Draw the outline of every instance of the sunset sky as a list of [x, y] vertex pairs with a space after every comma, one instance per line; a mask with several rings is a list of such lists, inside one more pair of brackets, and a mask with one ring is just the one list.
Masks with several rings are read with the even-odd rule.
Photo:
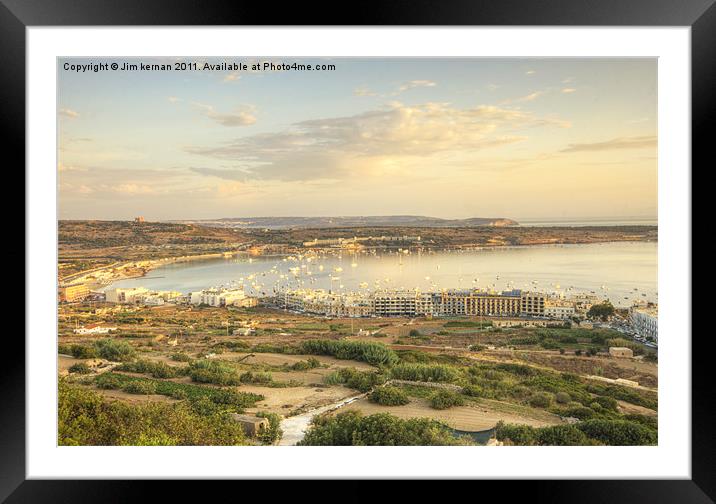
[[[657, 217], [657, 62], [653, 59], [329, 59], [317, 60], [284, 58], [283, 63], [335, 63], [336, 71], [182, 72], [119, 72], [79, 73], [61, 70], [64, 62], [88, 63], [84, 58], [58, 61], [59, 215], [61, 219], [130, 219], [140, 214], [149, 220], [256, 216], [423, 215], [448, 218], [505, 217], [514, 219], [631, 217]], [[191, 59], [198, 62], [252, 62], [250, 58]], [[175, 59], [143, 60], [100, 60], [156, 63]]]

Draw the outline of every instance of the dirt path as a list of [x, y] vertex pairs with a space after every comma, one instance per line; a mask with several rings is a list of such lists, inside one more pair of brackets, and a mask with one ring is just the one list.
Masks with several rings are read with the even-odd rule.
[[344, 407], [340, 411], [356, 410], [368, 415], [379, 413], [389, 413], [403, 419], [426, 417], [440, 421], [457, 430], [472, 431], [479, 431], [492, 428], [501, 420], [507, 423], [527, 424], [538, 427], [563, 423], [559, 417], [546, 412], [536, 411], [534, 415], [522, 415], [516, 412], [500, 411], [489, 404], [484, 404], [455, 407], [445, 410], [437, 410], [431, 407], [425, 399], [412, 399], [411, 403], [403, 406], [384, 406], [373, 403], [365, 398], [356, 401]]
[[314, 409], [305, 413], [284, 419], [281, 423], [281, 428], [283, 431], [283, 436], [277, 445], [282, 446], [293, 446], [304, 438], [306, 431], [307, 431], [314, 416], [344, 407], [364, 396], [366, 394], [359, 394], [344, 399], [338, 402], [327, 405], [320, 408]]

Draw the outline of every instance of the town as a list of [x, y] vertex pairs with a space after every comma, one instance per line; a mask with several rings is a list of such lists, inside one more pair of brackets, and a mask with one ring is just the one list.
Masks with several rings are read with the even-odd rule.
[[[566, 324], [586, 328], [593, 328], [593, 322], [589, 320], [592, 308], [604, 306], [607, 311], [600, 317], [604, 322], [616, 312], [609, 302], [590, 294], [578, 294], [570, 296], [558, 296], [516, 289], [500, 292], [480, 290], [446, 290], [439, 292], [422, 292], [418, 290], [383, 290], [353, 293], [332, 292], [321, 289], [286, 289], [269, 296], [260, 298], [247, 295], [243, 289], [209, 288], [184, 294], [177, 291], [153, 291], [143, 287], [109, 289], [105, 292], [90, 292], [84, 284], [60, 287], [59, 302], [91, 300], [148, 306], [160, 306], [168, 303], [225, 307], [229, 306], [247, 308], [258, 306], [287, 310], [299, 314], [319, 315], [330, 318], [431, 317], [483, 317], [492, 321], [496, 327], [526, 326], [543, 327]], [[653, 303], [643, 302], [630, 307], [624, 319], [615, 318], [610, 326], [649, 346], [658, 346], [658, 307]]]

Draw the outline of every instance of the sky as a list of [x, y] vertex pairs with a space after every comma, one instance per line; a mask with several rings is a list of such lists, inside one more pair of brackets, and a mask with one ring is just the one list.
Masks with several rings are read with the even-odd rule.
[[[445, 218], [496, 217], [519, 219], [657, 218], [657, 61], [653, 59], [496, 59], [414, 58], [392, 59], [141, 58], [111, 59], [58, 59], [58, 179], [60, 219], [128, 220], [140, 215], [149, 220], [198, 219], [263, 216], [420, 215]], [[76, 72], [64, 66], [102, 62], [166, 64], [195, 62], [199, 70]], [[307, 65], [331, 64], [335, 70], [252, 70], [251, 65], [266, 62]], [[203, 69], [203, 65], [225, 63], [248, 64], [247, 70]]]

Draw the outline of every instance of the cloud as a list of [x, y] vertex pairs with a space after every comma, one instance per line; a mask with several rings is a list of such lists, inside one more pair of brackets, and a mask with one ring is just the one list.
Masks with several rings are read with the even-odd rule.
[[[526, 140], [520, 131], [529, 128], [545, 126], [565, 127], [569, 124], [555, 119], [540, 118], [521, 110], [484, 105], [462, 109], [443, 103], [428, 102], [421, 105], [408, 106], [396, 102], [384, 108], [348, 116], [323, 118], [297, 122], [285, 131], [259, 134], [240, 138], [217, 146], [195, 146], [186, 148], [188, 152], [210, 158], [233, 161], [236, 167], [230, 169], [192, 168], [192, 172], [229, 180], [242, 181], [253, 179], [274, 180], [336, 180], [374, 173], [376, 166], [387, 166], [395, 172], [406, 162], [439, 154], [461, 155]], [[388, 165], [383, 162], [389, 157], [394, 161]]]
[[227, 180], [239, 181], [243, 181], [247, 179], [247, 171], [241, 168], [233, 169], [222, 169], [199, 167], [190, 167], [189, 170], [195, 173], [202, 175], [211, 176]]
[[642, 117], [640, 118], [634, 119], [626, 121], [626, 124], [639, 124], [644, 123], [649, 121], [651, 119], [648, 117]]
[[354, 96], [362, 96], [360, 97], [370, 96], [393, 97], [411, 89], [434, 87], [438, 85], [434, 81], [426, 80], [412, 80], [400, 84], [394, 91], [382, 94], [371, 90], [364, 86], [356, 88], [353, 92]]
[[524, 73], [527, 75], [532, 75], [536, 73], [536, 71], [534, 70], [529, 70]]
[[174, 169], [131, 169], [109, 168], [105, 166], [88, 167], [84, 166], [67, 166], [61, 163], [57, 166], [61, 173], [60, 182], [60, 191], [65, 196], [79, 195], [83, 196], [92, 195], [98, 198], [133, 197], [151, 195], [167, 194], [188, 187], [191, 182], [191, 176], [186, 170]]
[[396, 93], [397, 94], [401, 93], [410, 89], [418, 88], [423, 87], [434, 87], [437, 85], [435, 82], [428, 80], [411, 80], [400, 85]]
[[75, 118], [79, 117], [80, 114], [76, 111], [68, 108], [62, 108], [59, 110], [59, 114], [65, 117], [71, 118]]
[[573, 144], [569, 144], [567, 148], [561, 150], [560, 152], [573, 152], [596, 151], [602, 151], [628, 149], [648, 148], [657, 146], [657, 136], [636, 136], [634, 137], [621, 137], [602, 142]]
[[232, 82], [237, 81], [241, 79], [241, 76], [238, 71], [236, 71], [226, 75], [223, 80], [223, 82]]
[[545, 91], [537, 91], [524, 96], [512, 99], [508, 99], [504, 100], [500, 103], [504, 105], [512, 103], [518, 103], [529, 102], [533, 101], [544, 94], [545, 94]]
[[72, 165], [66, 165], [61, 162], [58, 162], [58, 172], [62, 172], [81, 171], [87, 171], [87, 169], [85, 168], [80, 167]]
[[361, 87], [354, 89], [353, 94], [356, 96], [378, 96], [378, 93], [376, 93], [365, 87]]
[[175, 96], [170, 96], [166, 98], [171, 103], [177, 103], [182, 101], [181, 99]]
[[200, 109], [206, 117], [224, 126], [229, 127], [246, 126], [254, 124], [257, 119], [253, 112], [255, 108], [250, 106], [239, 109], [232, 113], [218, 113], [213, 106], [194, 102], [191, 104]]
[[576, 91], [576, 89], [574, 88], [564, 88], [560, 91], [563, 93], [572, 93]]

